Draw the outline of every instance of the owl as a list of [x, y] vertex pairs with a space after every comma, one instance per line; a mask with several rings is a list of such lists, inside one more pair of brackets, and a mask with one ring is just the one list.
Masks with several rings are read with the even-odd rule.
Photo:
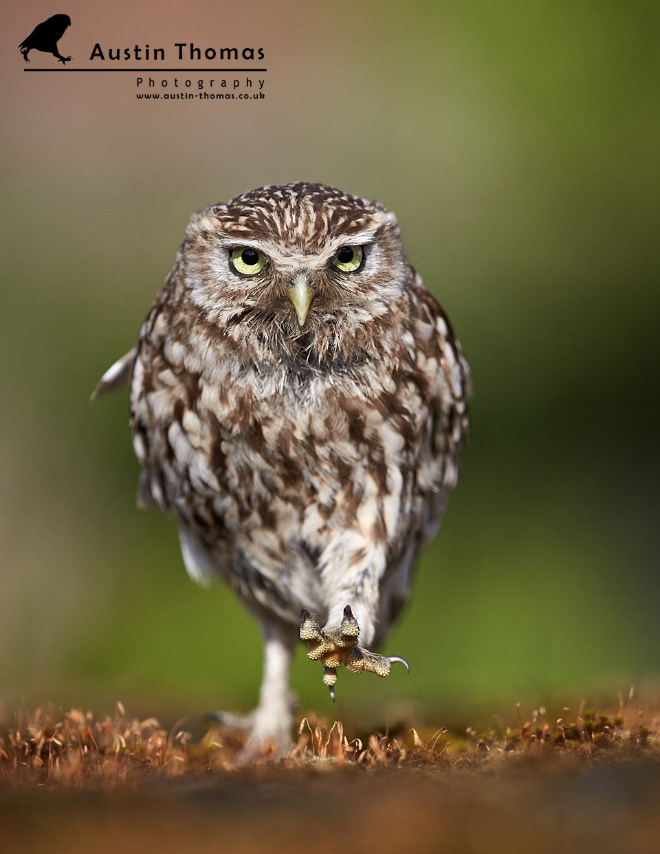
[[309, 659], [320, 661], [332, 697], [339, 667], [386, 676], [393, 662], [406, 660], [371, 651], [385, 639], [409, 597], [418, 550], [436, 532], [458, 475], [459, 452], [468, 430], [469, 371], [447, 317], [406, 258], [395, 216], [382, 205], [320, 184], [296, 183], [257, 189], [193, 214], [173, 268], [140, 330], [137, 345], [105, 373], [94, 395], [130, 383], [130, 417], [135, 452], [140, 463], [139, 504], [156, 506], [176, 518], [184, 564], [194, 581], [225, 580], [260, 625], [264, 644], [264, 667], [258, 705], [249, 716], [218, 713], [223, 723], [246, 729], [248, 754], [268, 744], [278, 754], [290, 745], [293, 713], [289, 682], [290, 664], [300, 637], [307, 642]]

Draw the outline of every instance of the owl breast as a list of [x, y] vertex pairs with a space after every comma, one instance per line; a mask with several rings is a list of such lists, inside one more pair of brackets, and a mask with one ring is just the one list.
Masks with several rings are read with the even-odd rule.
[[423, 508], [438, 485], [418, 478], [433, 462], [430, 410], [413, 378], [412, 364], [388, 372], [366, 360], [321, 369], [296, 358], [281, 366], [246, 365], [225, 354], [201, 361], [158, 335], [167, 325], [156, 319], [139, 353], [133, 376], [133, 419], [136, 450], [156, 503], [177, 517], [186, 549], [204, 557], [195, 564], [223, 576], [245, 601], [258, 603], [262, 599], [287, 619], [297, 620], [301, 608], [310, 603], [322, 614], [325, 606], [323, 590], [335, 583], [331, 576], [343, 563], [365, 558], [365, 552], [386, 553], [388, 566], [399, 564], [405, 552], [419, 543], [426, 515]]

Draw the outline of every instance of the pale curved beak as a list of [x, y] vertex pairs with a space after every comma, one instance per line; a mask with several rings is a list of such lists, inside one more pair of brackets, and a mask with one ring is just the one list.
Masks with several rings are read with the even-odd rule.
[[309, 284], [307, 276], [299, 273], [296, 277], [293, 284], [288, 292], [288, 297], [294, 307], [300, 326], [304, 326], [308, 311], [313, 298], [313, 291]]

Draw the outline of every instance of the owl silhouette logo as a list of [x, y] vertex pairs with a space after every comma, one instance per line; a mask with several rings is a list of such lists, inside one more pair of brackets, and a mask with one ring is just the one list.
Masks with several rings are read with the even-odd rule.
[[65, 63], [71, 60], [71, 56], [65, 57], [58, 52], [57, 44], [71, 23], [70, 17], [65, 14], [56, 14], [36, 26], [27, 38], [18, 46], [26, 62], [30, 62], [28, 55], [31, 50], [37, 50], [51, 54], [57, 58], [59, 62]]

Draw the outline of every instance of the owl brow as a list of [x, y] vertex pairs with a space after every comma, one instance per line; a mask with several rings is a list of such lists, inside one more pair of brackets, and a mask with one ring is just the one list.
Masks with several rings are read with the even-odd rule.
[[363, 246], [373, 243], [375, 237], [380, 226], [362, 230], [353, 234], [349, 233], [333, 235], [329, 238], [329, 243], [333, 246], [337, 247], [345, 245], [358, 245]]
[[221, 247], [230, 250], [241, 247], [253, 248], [263, 250], [266, 241], [257, 238], [245, 237], [241, 237], [234, 235], [222, 235], [218, 237], [218, 242]]

